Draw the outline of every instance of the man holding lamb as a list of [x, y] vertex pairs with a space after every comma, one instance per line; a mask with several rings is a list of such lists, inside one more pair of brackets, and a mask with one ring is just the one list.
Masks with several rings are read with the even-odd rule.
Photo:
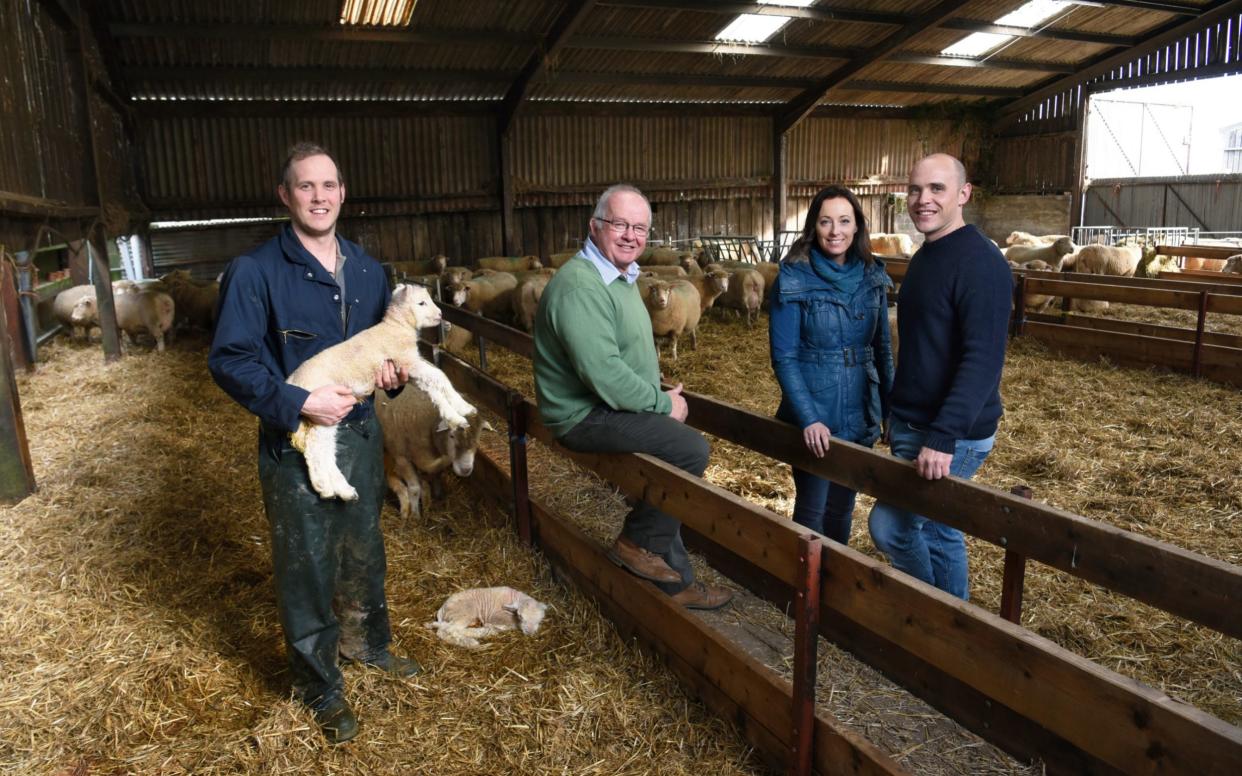
[[[421, 670], [416, 662], [390, 653], [391, 634], [384, 588], [386, 561], [379, 518], [384, 492], [381, 433], [369, 397], [359, 400], [350, 386], [335, 384], [307, 390], [285, 381], [305, 360], [380, 322], [390, 301], [390, 290], [381, 265], [356, 244], [337, 236], [335, 229], [346, 190], [333, 157], [320, 146], [303, 142], [291, 148], [277, 191], [291, 218], [278, 236], [231, 262], [220, 290], [219, 319], [209, 357], [209, 370], [222, 389], [260, 419], [258, 461], [265, 511], [269, 522], [278, 605], [295, 696], [308, 705], [329, 743], [345, 742], [357, 735], [358, 721], [344, 697], [338, 654], [404, 678]], [[357, 492], [356, 500], [322, 498], [311, 486], [304, 457], [290, 445], [290, 436], [304, 420], [319, 426], [337, 426], [336, 457], [342, 474]], [[408, 381], [408, 373], [388, 361], [374, 374], [374, 386], [393, 393]]]

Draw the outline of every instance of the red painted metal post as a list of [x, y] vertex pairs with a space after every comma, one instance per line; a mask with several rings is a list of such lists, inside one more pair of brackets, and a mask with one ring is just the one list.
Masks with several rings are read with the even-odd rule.
[[812, 772], [816, 675], [821, 580], [822, 541], [814, 534], [806, 534], [799, 539], [799, 584], [795, 592], [794, 611], [795, 616], [794, 669], [792, 685], [792, 713], [791, 757], [788, 772], [797, 776], [809, 776]]
[[530, 502], [529, 498], [527, 456], [527, 412], [526, 403], [523, 396], [516, 392], [510, 392], [508, 398], [508, 419], [510, 467], [514, 506], [514, 517], [518, 534], [522, 541], [528, 545], [533, 543]]
[[[1000, 609], [1000, 617], [1020, 625], [1024, 584], [1025, 564], [1025, 556], [1006, 548], [1005, 554]], [[1025, 498], [1032, 498], [1033, 492], [1028, 486], [1018, 485], [1011, 489], [1012, 494]], [[1002, 544], [1006, 540], [1002, 536]]]
[[1200, 295], [1197, 324], [1193, 351], [1192, 374], [1196, 378], [1201, 376], [1201, 370], [1202, 350], [1205, 331], [1208, 301], [1208, 291], [1201, 291]]

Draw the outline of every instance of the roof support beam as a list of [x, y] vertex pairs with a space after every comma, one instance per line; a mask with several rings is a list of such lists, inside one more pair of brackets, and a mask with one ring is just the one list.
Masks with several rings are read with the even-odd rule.
[[860, 80], [851, 80], [839, 84], [836, 88], [845, 91], [871, 91], [948, 94], [962, 96], [1005, 97], [1011, 98], [1023, 94], [1021, 89], [998, 87], [960, 85], [941, 83], [912, 83]]
[[866, 11], [858, 8], [838, 9], [823, 7], [802, 8], [789, 6], [778, 6], [744, 2], [717, 2], [713, 0], [603, 0], [600, 5], [647, 8], [671, 11], [686, 11], [732, 15], [745, 14], [781, 16], [819, 21], [842, 21], [886, 24], [898, 26], [907, 22], [910, 17], [896, 14]]
[[1187, 16], [1196, 16], [1201, 15], [1204, 9], [1200, 7], [1192, 6], [1177, 2], [1167, 2], [1163, 0], [1092, 0], [1097, 4], [1105, 6], [1115, 6], [1162, 12]]
[[711, 40], [707, 41], [664, 40], [649, 38], [635, 38], [604, 36], [578, 36], [569, 41], [567, 45], [572, 48], [657, 52], [664, 53], [697, 53], [717, 55], [728, 55], [847, 59], [861, 54], [864, 50], [855, 48], [816, 46], [790, 46], [770, 44], [745, 44]]
[[253, 41], [292, 40], [311, 42], [375, 43], [405, 45], [537, 45], [540, 40], [538, 36], [507, 31], [431, 30], [414, 31], [401, 29], [343, 28], [339, 26], [299, 25], [190, 24], [170, 23], [112, 23], [108, 28], [114, 38], [133, 38], [152, 37], [157, 38]]
[[595, 4], [595, 0], [573, 0], [567, 3], [553, 24], [539, 49], [531, 55], [518, 77], [510, 86], [503, 100], [498, 119], [498, 130], [503, 140], [508, 134], [515, 116], [536, 80], [544, 71], [548, 64], [558, 53]]
[[1242, 0], [1231, 0], [1218, 4], [1199, 17], [1173, 25], [1145, 39], [1136, 46], [1101, 59], [1071, 75], [1054, 81], [1031, 92], [1000, 109], [1000, 117], [1011, 118], [1034, 107], [1047, 98], [1104, 74], [1110, 70], [1138, 59], [1153, 51], [1232, 16], [1242, 11]]
[[835, 70], [814, 87], [807, 90], [790, 102], [776, 118], [776, 131], [781, 134], [791, 129], [807, 116], [824, 97], [836, 88], [845, 80], [877, 61], [894, 52], [915, 35], [942, 22], [965, 5], [970, 0], [944, 0], [913, 19], [863, 54], [850, 60], [847, 64]]
[[1035, 29], [1009, 25], [999, 25], [991, 22], [965, 19], [948, 19], [939, 24], [940, 28], [972, 32], [982, 32], [1021, 37], [1027, 37], [1090, 43], [1095, 43], [1112, 46], [1126, 46], [1133, 45], [1139, 40], [1134, 37], [1102, 33], [1084, 32], [1051, 28]]
[[895, 52], [885, 58], [886, 61], [965, 68], [1003, 69], [1007, 70], [1058, 73], [1072, 73], [1076, 69], [1073, 65], [1066, 63], [1017, 60], [991, 57], [987, 58], [973, 58], [917, 54], [912, 52]]

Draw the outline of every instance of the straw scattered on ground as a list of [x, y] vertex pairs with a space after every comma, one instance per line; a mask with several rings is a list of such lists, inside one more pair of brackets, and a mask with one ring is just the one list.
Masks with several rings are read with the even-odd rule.
[[[1090, 363], [1058, 357], [1034, 340], [1019, 337], [1010, 346], [1002, 389], [1006, 410], [994, 451], [975, 479], [1005, 490], [1020, 484], [1032, 487], [1036, 500], [1236, 565], [1242, 565], [1242, 417], [1237, 389], [1165, 371], [1121, 368], [1104, 361]], [[1122, 674], [1136, 678], [1236, 725], [1242, 723], [1242, 643], [1037, 563], [1028, 563], [1022, 624], [1037, 633]], [[684, 341], [676, 363], [663, 356], [664, 378], [763, 414], [774, 414], [780, 394], [769, 364], [766, 316], [752, 328], [723, 311], [712, 311], [699, 330], [699, 348], [693, 352]], [[780, 514], [792, 514], [794, 490], [788, 468], [744, 448], [713, 438], [713, 456], [705, 478]], [[1003, 563], [1002, 549], [973, 538], [970, 543], [972, 601], [990, 611], [998, 611]], [[500, 377], [533, 396], [529, 361], [494, 351], [488, 354]], [[867, 535], [866, 517], [873, 500], [862, 494], [856, 509], [851, 547], [883, 560]]]
[[[468, 488], [450, 481], [448, 497], [421, 520], [402, 520], [387, 506], [388, 591], [397, 650], [420, 658], [427, 671], [411, 682], [397, 681], [354, 665], [345, 669], [347, 692], [363, 722], [359, 739], [338, 748], [327, 747], [306, 711], [290, 699], [274, 602], [267, 535], [255, 472], [255, 421], [210, 383], [201, 342], [184, 341], [162, 356], [140, 351], [105, 367], [97, 347], [54, 343], [36, 374], [18, 380], [39, 491], [19, 504], [0, 509], [0, 710], [0, 772], [30, 774], [272, 774], [279, 773], [594, 774], [748, 774], [762, 772], [737, 732], [686, 696], [673, 678], [632, 645], [623, 642], [589, 602], [552, 581], [543, 562], [526, 550]], [[422, 627], [448, 595], [462, 588], [510, 584], [554, 605], [537, 635], [504, 634], [478, 654], [445, 645]]]

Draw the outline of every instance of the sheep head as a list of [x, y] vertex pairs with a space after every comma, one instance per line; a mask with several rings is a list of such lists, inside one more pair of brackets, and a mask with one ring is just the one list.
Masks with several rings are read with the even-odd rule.
[[713, 270], [704, 274], [708, 277], [708, 282], [713, 291], [722, 294], [728, 290], [730, 276], [728, 272], [723, 270]]
[[393, 319], [417, 329], [433, 327], [440, 323], [442, 315], [439, 308], [432, 299], [426, 288], [417, 285], [401, 284], [394, 291], [388, 308], [385, 314], [385, 319]]
[[504, 605], [504, 609], [514, 614], [522, 633], [526, 635], [532, 635], [537, 632], [546, 613], [547, 604], [542, 603], [523, 593], [519, 593], [517, 600], [513, 603]]
[[436, 448], [451, 459], [454, 473], [460, 477], [469, 477], [472, 473], [480, 433], [486, 424], [475, 409], [465, 414], [468, 421], [467, 425], [450, 428], [447, 421], [442, 420], [435, 430], [435, 438]]
[[656, 282], [649, 287], [646, 301], [649, 308], [653, 310], [663, 310], [668, 307], [671, 294], [671, 288], [670, 284], [663, 282]]
[[91, 296], [89, 297], [84, 297], [76, 302], [70, 314], [70, 320], [74, 326], [84, 326], [94, 323], [98, 318], [96, 297]]

